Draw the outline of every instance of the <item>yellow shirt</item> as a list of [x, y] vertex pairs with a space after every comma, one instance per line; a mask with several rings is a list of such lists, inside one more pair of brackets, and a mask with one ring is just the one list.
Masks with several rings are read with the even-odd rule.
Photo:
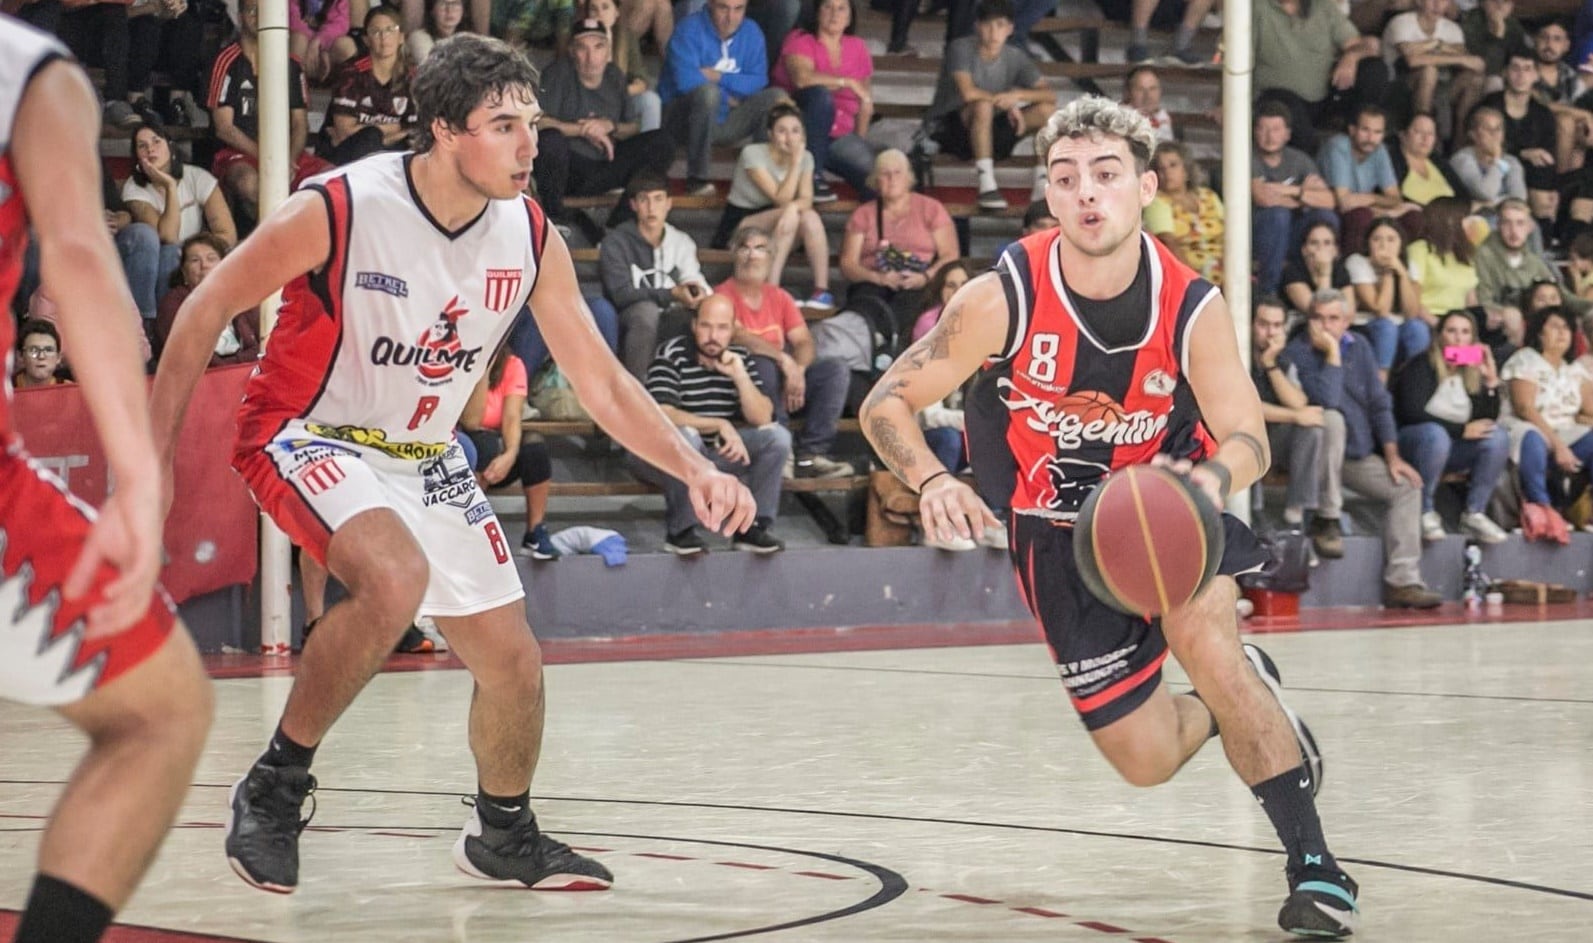
[[1224, 212], [1220, 198], [1212, 188], [1201, 188], [1198, 192], [1198, 209], [1192, 214], [1160, 193], [1143, 213], [1146, 229], [1153, 235], [1170, 234], [1178, 240], [1185, 251], [1188, 260], [1200, 275], [1220, 287], [1223, 279], [1223, 256]]
[[1421, 303], [1432, 314], [1441, 315], [1451, 310], [1462, 309], [1468, 306], [1467, 296], [1478, 286], [1478, 277], [1474, 267], [1451, 256], [1442, 256], [1435, 254], [1427, 240], [1417, 240], [1407, 250], [1408, 265], [1411, 277], [1419, 283]]
[[1430, 174], [1426, 177], [1417, 174], [1414, 169], [1408, 170], [1401, 184], [1401, 193], [1406, 199], [1424, 206], [1440, 197], [1456, 196], [1448, 181], [1435, 165], [1429, 160]]

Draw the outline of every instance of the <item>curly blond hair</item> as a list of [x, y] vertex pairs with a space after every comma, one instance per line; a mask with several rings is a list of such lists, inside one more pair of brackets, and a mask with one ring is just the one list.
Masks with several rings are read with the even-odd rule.
[[1156, 146], [1156, 137], [1148, 119], [1132, 107], [1100, 96], [1084, 96], [1071, 102], [1055, 112], [1036, 136], [1037, 155], [1045, 161], [1053, 144], [1064, 138], [1091, 138], [1106, 136], [1122, 138], [1129, 146], [1138, 173], [1143, 173], [1148, 169], [1151, 156]]

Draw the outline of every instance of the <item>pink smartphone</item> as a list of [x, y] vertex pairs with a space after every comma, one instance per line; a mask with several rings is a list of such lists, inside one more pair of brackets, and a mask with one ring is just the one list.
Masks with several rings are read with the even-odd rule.
[[1446, 346], [1443, 351], [1443, 355], [1446, 362], [1455, 366], [1480, 365], [1484, 359], [1484, 347], [1478, 343], [1468, 345]]

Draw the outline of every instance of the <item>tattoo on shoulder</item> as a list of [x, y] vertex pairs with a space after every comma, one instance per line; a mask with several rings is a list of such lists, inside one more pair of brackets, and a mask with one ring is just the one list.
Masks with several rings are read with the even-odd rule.
[[941, 318], [934, 329], [923, 340], [929, 341], [929, 360], [943, 360], [951, 357], [951, 341], [963, 331], [963, 314], [961, 305], [951, 305]]
[[873, 417], [869, 423], [869, 437], [881, 459], [897, 474], [905, 477], [905, 471], [915, 466], [916, 461], [913, 451], [891, 420], [885, 417]]

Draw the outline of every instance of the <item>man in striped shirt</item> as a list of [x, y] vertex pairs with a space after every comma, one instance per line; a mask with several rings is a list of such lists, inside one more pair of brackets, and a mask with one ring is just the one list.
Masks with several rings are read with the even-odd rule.
[[[646, 387], [668, 418], [692, 444], [721, 470], [737, 476], [747, 483], [756, 500], [757, 517], [753, 525], [733, 537], [733, 548], [767, 555], [784, 549], [784, 544], [768, 532], [778, 508], [783, 470], [792, 450], [791, 432], [774, 420], [774, 403], [764, 390], [746, 349], [730, 343], [735, 327], [735, 308], [723, 295], [706, 298], [693, 315], [690, 333], [662, 343], [646, 375]], [[708, 548], [696, 530], [697, 516], [684, 483], [632, 457], [638, 475], [663, 487], [666, 499], [666, 549], [682, 557], [704, 553]]]

